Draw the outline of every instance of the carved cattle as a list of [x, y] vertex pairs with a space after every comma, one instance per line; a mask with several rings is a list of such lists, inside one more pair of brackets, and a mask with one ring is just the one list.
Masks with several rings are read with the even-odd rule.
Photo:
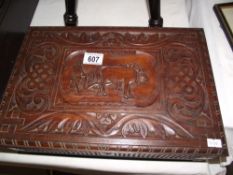
[[103, 102], [107, 102], [123, 104], [130, 104], [138, 106], [146, 106], [152, 104], [157, 96], [157, 90], [155, 82], [157, 75], [155, 72], [155, 59], [150, 55], [146, 53], [137, 51], [131, 54], [121, 55], [117, 55], [105, 54], [103, 64], [102, 66], [90, 65], [83, 64], [84, 52], [74, 52], [70, 54], [67, 58], [66, 66], [63, 71], [62, 84], [61, 90], [64, 98], [68, 103], [75, 104], [83, 101]]
[[129, 98], [133, 98], [133, 96], [131, 90], [132, 86], [136, 86], [146, 82], [147, 77], [146, 76], [143, 72], [142, 70], [136, 70], [134, 66], [132, 65], [124, 65], [122, 66], [112, 66], [106, 67], [101, 70], [101, 75], [100, 77], [102, 78], [101, 83], [101, 91], [103, 95], [107, 95], [106, 92], [106, 88], [108, 85], [109, 84], [113, 84], [114, 82], [117, 84], [122, 84], [124, 85], [120, 88], [124, 89], [122, 91], [124, 98], [128, 99]]

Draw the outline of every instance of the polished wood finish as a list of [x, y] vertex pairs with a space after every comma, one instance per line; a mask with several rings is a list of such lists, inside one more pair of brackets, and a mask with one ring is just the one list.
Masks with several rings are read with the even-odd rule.
[[[228, 155], [218, 102], [204, 34], [201, 29], [138, 28], [84, 27], [42, 27], [40, 28], [32, 28], [25, 39], [23, 44], [3, 98], [0, 109], [0, 144], [2, 148], [28, 152], [36, 152], [54, 154], [66, 154], [87, 156], [156, 159], [204, 160]], [[104, 53], [104, 61], [102, 66], [83, 65], [83, 56], [85, 52], [93, 52]], [[220, 139], [222, 143], [222, 148], [207, 147], [207, 138]]]

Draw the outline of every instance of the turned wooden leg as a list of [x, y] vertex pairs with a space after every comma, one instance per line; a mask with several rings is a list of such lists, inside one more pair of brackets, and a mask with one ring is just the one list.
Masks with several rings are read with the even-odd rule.
[[77, 24], [77, 20], [78, 18], [76, 12], [76, 0], [65, 0], [66, 11], [64, 15], [64, 21], [66, 26], [76, 26]]
[[160, 0], [149, 0], [149, 4], [150, 14], [151, 15], [149, 21], [149, 26], [152, 27], [162, 27], [163, 25], [163, 20], [160, 14]]

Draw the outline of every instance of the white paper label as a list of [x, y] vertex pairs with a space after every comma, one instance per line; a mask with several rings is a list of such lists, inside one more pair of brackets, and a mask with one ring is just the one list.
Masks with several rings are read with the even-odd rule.
[[208, 147], [221, 148], [222, 148], [222, 143], [220, 139], [212, 139], [208, 138], [207, 141], [207, 143]]
[[102, 65], [103, 63], [104, 54], [102, 53], [95, 53], [85, 52], [83, 60], [83, 64], [94, 65]]

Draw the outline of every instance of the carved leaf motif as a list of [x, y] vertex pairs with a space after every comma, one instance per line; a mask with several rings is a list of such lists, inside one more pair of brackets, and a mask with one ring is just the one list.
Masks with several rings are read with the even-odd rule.
[[143, 138], [146, 138], [149, 132], [154, 132], [155, 130], [152, 124], [147, 121], [143, 119], [135, 119], [128, 121], [122, 128], [122, 134], [125, 138], [128, 135], [140, 134]]
[[29, 123], [21, 129], [21, 130], [29, 132], [55, 133], [59, 133], [74, 134], [74, 133], [79, 134], [84, 134], [84, 135], [89, 133], [88, 130], [89, 130], [88, 124], [86, 120], [80, 116], [75, 115], [71, 114], [50, 114], [38, 118], [38, 119], [33, 121]]
[[23, 131], [39, 133], [58, 133], [73, 134], [77, 134], [85, 136], [92, 134], [104, 137], [119, 136], [127, 137], [129, 136], [146, 138], [150, 135], [163, 139], [168, 138], [174, 138], [178, 139], [184, 137], [193, 137], [191, 134], [174, 121], [167, 119], [158, 115], [153, 117], [149, 116], [131, 115], [121, 116], [122, 118], [121, 120], [113, 121], [113, 125], [109, 128], [103, 129], [103, 124], [99, 124], [93, 121], [91, 118], [95, 118], [98, 116], [99, 119], [103, 118], [98, 115], [107, 116], [115, 118], [114, 114], [99, 114], [97, 115], [93, 113], [80, 114], [64, 113], [51, 113], [40, 117], [30, 122], [19, 130]]
[[86, 45], [93, 44], [100, 40], [101, 38], [101, 37], [100, 33], [96, 32], [91, 33], [81, 32], [76, 32], [78, 33], [72, 32], [65, 32], [61, 33], [59, 37], [64, 41], [62, 42], [68, 42], [78, 45], [76, 44]]
[[140, 45], [145, 46], [145, 45], [149, 46], [157, 44], [162, 44], [170, 38], [165, 34], [156, 34], [146, 35], [145, 33], [141, 33], [137, 34], [126, 33], [125, 36], [126, 39], [125, 40], [127, 43], [128, 44], [140, 46]]
[[[166, 44], [168, 40], [172, 40], [172, 36], [167, 37], [169, 36], [165, 33], [153, 34], [146, 34], [142, 32], [138, 33], [126, 32], [89, 32], [91, 31], [85, 32], [81, 32], [77, 30], [78, 31], [74, 31], [70, 32], [70, 31], [54, 33], [55, 32], [48, 32], [47, 34], [48, 40], [52, 40], [51, 39], [63, 42], [63, 43], [79, 45], [84, 46], [91, 46], [93, 45], [98, 46], [115, 47], [122, 46], [126, 47], [134, 45], [140, 47], [150, 46], [157, 45], [161, 45]], [[175, 36], [174, 37], [174, 38], [179, 37], [179, 35]]]
[[154, 137], [155, 138], [165, 139], [166, 138], [173, 138], [177, 139], [184, 138], [193, 138], [193, 135], [174, 120], [165, 116], [158, 114], [154, 116], [150, 116], [137, 114], [132, 114], [125, 116], [119, 121], [110, 129], [106, 132], [109, 135], [115, 135], [120, 132], [123, 137], [133, 136], [138, 137], [146, 138], [150, 135]]
[[176, 133], [173, 129], [166, 125], [163, 125], [163, 127], [167, 136], [172, 136], [176, 135]]

